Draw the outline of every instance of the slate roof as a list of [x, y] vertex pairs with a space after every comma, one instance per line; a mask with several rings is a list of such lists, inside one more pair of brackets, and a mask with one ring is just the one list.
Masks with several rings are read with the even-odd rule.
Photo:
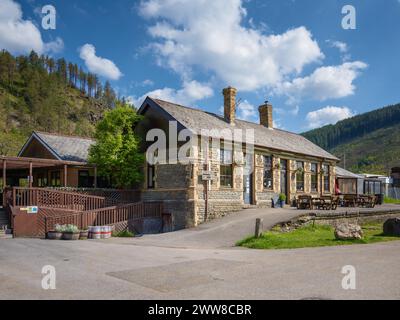
[[340, 167], [336, 167], [336, 175], [337, 177], [348, 178], [352, 178], [363, 179], [365, 178], [361, 175], [358, 175], [351, 172]]
[[338, 161], [339, 159], [313, 143], [301, 135], [278, 129], [269, 129], [259, 124], [241, 120], [235, 120], [235, 127], [226, 122], [222, 116], [201, 110], [187, 107], [158, 99], [148, 97], [140, 108], [139, 113], [144, 113], [144, 108], [148, 105], [155, 105], [159, 107], [186, 128], [200, 135], [202, 129], [210, 130], [215, 129], [221, 130], [226, 129], [254, 129], [255, 139], [255, 146], [259, 146], [282, 151], [311, 156]]
[[94, 140], [87, 138], [78, 137], [72, 136], [66, 136], [54, 134], [35, 131], [31, 136], [38, 139], [42, 143], [60, 160], [68, 161], [87, 162], [89, 149], [95, 142]]

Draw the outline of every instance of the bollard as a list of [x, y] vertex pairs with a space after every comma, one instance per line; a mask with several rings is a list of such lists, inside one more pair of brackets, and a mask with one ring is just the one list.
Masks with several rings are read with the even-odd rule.
[[263, 228], [263, 219], [258, 218], [257, 220], [256, 218], [255, 233], [255, 238], [260, 238], [262, 236]]

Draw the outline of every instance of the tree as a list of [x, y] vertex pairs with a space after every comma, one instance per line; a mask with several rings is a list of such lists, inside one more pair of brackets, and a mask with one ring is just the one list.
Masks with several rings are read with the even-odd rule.
[[115, 102], [117, 99], [116, 95], [113, 89], [108, 81], [106, 81], [103, 92], [103, 99], [102, 97], [103, 102], [107, 107], [111, 108], [114, 106]]
[[135, 186], [138, 182], [142, 181], [143, 174], [142, 172], [144, 156], [140, 151], [139, 143], [139, 139], [134, 132], [134, 127], [141, 119], [132, 108], [128, 105], [117, 103], [115, 108], [106, 112], [104, 118], [100, 121], [96, 127], [95, 137], [97, 142], [91, 148], [89, 152], [89, 162], [97, 165], [99, 176], [109, 177], [115, 187], [120, 188], [127, 188]]

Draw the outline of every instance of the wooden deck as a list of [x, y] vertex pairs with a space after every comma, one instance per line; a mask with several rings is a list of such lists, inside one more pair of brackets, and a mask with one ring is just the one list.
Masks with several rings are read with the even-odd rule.
[[[79, 229], [84, 229], [90, 226], [98, 226], [113, 225], [125, 221], [148, 218], [157, 218], [162, 219], [170, 223], [170, 215], [166, 219], [162, 202], [137, 202], [127, 203], [128, 199], [132, 199], [137, 198], [137, 194], [129, 196], [128, 191], [122, 191], [120, 196], [117, 195], [118, 192], [114, 190], [109, 193], [103, 191], [103, 196], [92, 195], [90, 190], [81, 193], [50, 189], [40, 188], [21, 188], [19, 187], [6, 189], [5, 196], [6, 209], [10, 216], [11, 225], [15, 237], [37, 237], [44, 238], [48, 231], [53, 231], [56, 224], [75, 224]], [[39, 210], [38, 214], [30, 214], [25, 210], [31, 206], [37, 206]], [[97, 193], [94, 189], [92, 193]]]

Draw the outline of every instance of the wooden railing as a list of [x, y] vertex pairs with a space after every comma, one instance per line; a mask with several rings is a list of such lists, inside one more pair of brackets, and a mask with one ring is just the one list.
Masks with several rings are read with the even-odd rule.
[[107, 205], [105, 197], [102, 197], [77, 193], [62, 191], [40, 188], [24, 188], [16, 187], [12, 189], [12, 196], [9, 202], [13, 207], [18, 207], [35, 206], [51, 208], [62, 208], [71, 210], [82, 211], [92, 210], [96, 209], [103, 208]]
[[132, 204], [98, 209], [81, 212], [75, 214], [55, 216], [48, 216], [44, 217], [45, 221], [45, 232], [47, 232], [54, 229], [57, 224], [61, 225], [70, 224], [76, 225], [81, 230], [91, 226], [99, 226], [112, 225], [121, 222], [131, 220], [147, 218], [162, 218], [163, 212], [163, 203], [159, 202], [141, 202]]
[[70, 188], [58, 187], [60, 188], [55, 188], [55, 190], [71, 192], [76, 193], [102, 197], [106, 198], [107, 206], [111, 206], [126, 203], [124, 204], [139, 202], [141, 201], [141, 191], [132, 189], [112, 189], [90, 188]]

